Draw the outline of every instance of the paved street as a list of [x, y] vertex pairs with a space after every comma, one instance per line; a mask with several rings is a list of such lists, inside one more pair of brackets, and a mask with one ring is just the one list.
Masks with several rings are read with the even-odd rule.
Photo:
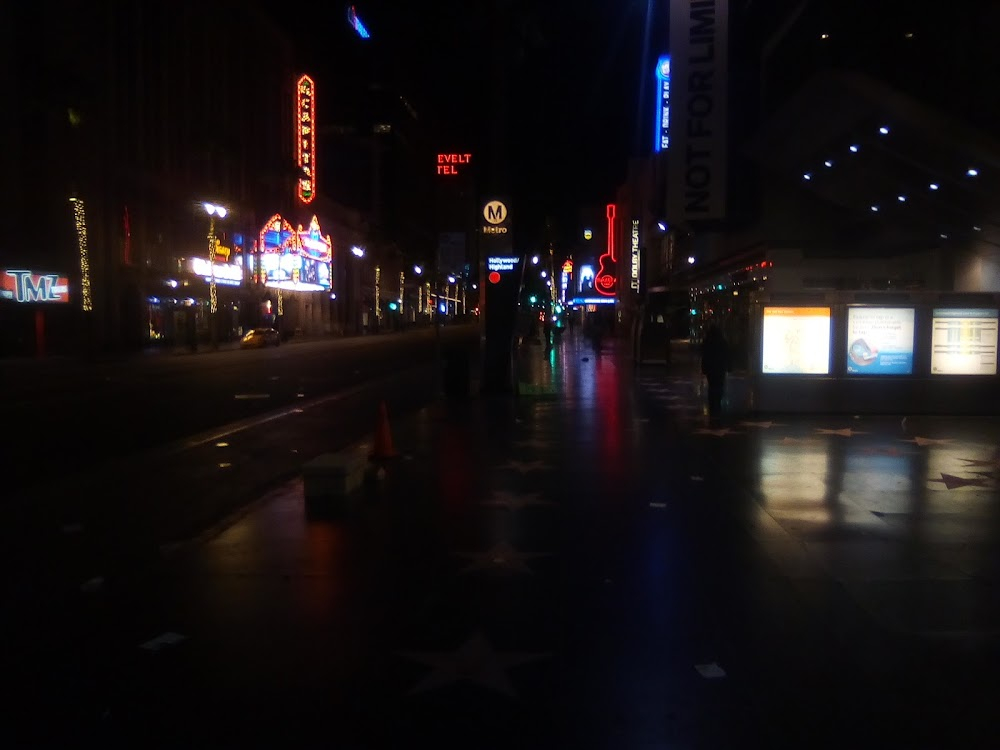
[[[234, 350], [178, 355], [141, 355], [117, 361], [81, 362], [70, 360], [0, 363], [5, 392], [13, 396], [4, 409], [3, 423], [16, 427], [0, 431], [0, 449], [12, 470], [4, 478], [8, 491], [37, 483], [39, 478], [52, 474], [54, 457], [58, 459], [59, 474], [65, 476], [80, 469], [179, 440], [223, 424], [264, 414], [309, 399], [345, 389], [405, 368], [430, 364], [435, 356], [433, 329], [424, 329], [411, 332], [350, 339], [312, 341], [259, 350]], [[442, 328], [444, 344], [475, 339], [474, 329], [464, 326]]]
[[[596, 356], [569, 339], [548, 358], [538, 346], [524, 350], [521, 398], [443, 403], [392, 424], [402, 456], [356, 508], [332, 516], [304, 506], [300, 479], [273, 490], [217, 535], [169, 551], [141, 576], [83, 586], [60, 619], [36, 622], [35, 640], [25, 645], [9, 672], [20, 686], [18, 744], [81, 746], [88, 737], [112, 746], [191, 746], [484, 747], [688, 748], [693, 747], [992, 747], [1000, 623], [997, 474], [1000, 428], [987, 420], [732, 417], [717, 428], [704, 423], [695, 379], [685, 372], [648, 368], [636, 374], [613, 350]], [[239, 432], [225, 440], [239, 454]]]

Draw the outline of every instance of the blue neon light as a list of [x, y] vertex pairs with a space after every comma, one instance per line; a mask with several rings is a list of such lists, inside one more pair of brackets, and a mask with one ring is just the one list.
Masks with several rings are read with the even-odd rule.
[[654, 145], [654, 153], [669, 149], [670, 90], [670, 56], [664, 55], [659, 58], [656, 65], [655, 76], [657, 84], [657, 102], [655, 110]]
[[608, 297], [574, 297], [570, 303], [575, 306], [584, 305], [612, 305], [616, 303], [616, 298]]
[[370, 33], [357, 15], [355, 7], [354, 5], [348, 7], [348, 18], [349, 22], [361, 39], [370, 39]]

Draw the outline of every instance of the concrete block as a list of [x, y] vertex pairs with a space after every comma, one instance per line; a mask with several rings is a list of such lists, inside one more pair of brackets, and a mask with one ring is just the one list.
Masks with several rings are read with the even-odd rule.
[[353, 452], [323, 454], [305, 463], [303, 467], [303, 476], [304, 492], [306, 500], [328, 498], [345, 497], [363, 485], [366, 463], [364, 458]]

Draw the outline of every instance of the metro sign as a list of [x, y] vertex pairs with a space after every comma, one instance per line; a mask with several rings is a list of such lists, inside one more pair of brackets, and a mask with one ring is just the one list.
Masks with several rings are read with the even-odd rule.
[[40, 274], [29, 270], [11, 269], [4, 271], [4, 275], [0, 279], [0, 298], [9, 299], [19, 303], [69, 303], [68, 279], [57, 274]]

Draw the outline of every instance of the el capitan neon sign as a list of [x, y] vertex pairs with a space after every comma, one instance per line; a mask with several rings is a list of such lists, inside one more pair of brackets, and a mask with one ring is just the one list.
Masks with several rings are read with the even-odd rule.
[[316, 116], [315, 103], [315, 86], [312, 78], [306, 74], [298, 79], [296, 87], [296, 146], [297, 164], [301, 175], [297, 183], [297, 196], [303, 204], [309, 204], [315, 197], [316, 178], [315, 169], [315, 120]]

